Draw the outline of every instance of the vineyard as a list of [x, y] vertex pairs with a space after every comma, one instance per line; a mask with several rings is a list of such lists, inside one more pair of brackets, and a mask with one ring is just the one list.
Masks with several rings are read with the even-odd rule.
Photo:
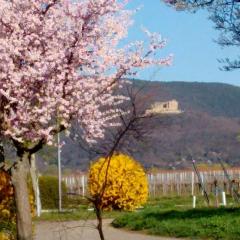
[[[219, 194], [224, 191], [228, 194], [231, 194], [233, 187], [237, 192], [240, 187], [240, 168], [232, 168], [227, 170], [227, 176], [223, 170], [209, 170], [199, 171], [200, 179], [194, 171], [188, 170], [163, 170], [152, 173], [148, 173], [149, 193], [150, 197], [173, 196], [180, 196], [197, 195], [202, 194], [202, 190], [201, 183], [207, 193], [212, 193]], [[86, 196], [87, 192], [87, 174], [83, 173], [79, 173], [66, 176], [63, 179], [66, 184], [67, 188], [69, 194], [74, 194]]]

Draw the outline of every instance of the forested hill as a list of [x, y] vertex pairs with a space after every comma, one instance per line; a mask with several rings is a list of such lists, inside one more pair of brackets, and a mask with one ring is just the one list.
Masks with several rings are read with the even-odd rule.
[[138, 87], [144, 86], [145, 92], [152, 92], [155, 100], [162, 100], [177, 99], [180, 103], [182, 109], [188, 110], [204, 112], [208, 113], [213, 116], [236, 117], [240, 117], [240, 87], [234, 86], [229, 84], [215, 83], [184, 82], [154, 82], [150, 81], [134, 80], [134, 85]]
[[[138, 147], [134, 157], [147, 167], [154, 166], [168, 168], [184, 168], [192, 165], [186, 158], [190, 151], [197, 160], [210, 164], [215, 160], [208, 154], [212, 152], [221, 152], [224, 157], [225, 161], [232, 165], [236, 165], [240, 166], [240, 144], [239, 140], [240, 126], [240, 87], [233, 86], [228, 84], [214, 83], [180, 82], [155, 82], [135, 80], [132, 82], [136, 88], [144, 87], [142, 91], [144, 95], [149, 96], [149, 101], [153, 102], [158, 101], [167, 101], [173, 99], [177, 100], [183, 113], [177, 116], [164, 117], [166, 119], [157, 119], [154, 123], [151, 139], [147, 144], [145, 143]], [[66, 145], [63, 147], [62, 157], [65, 168], [80, 169], [87, 169], [90, 160], [89, 156], [80, 149], [78, 144], [73, 142], [69, 139], [65, 138]], [[42, 157], [45, 163], [40, 166], [49, 166], [49, 162], [52, 164], [57, 163], [56, 154], [56, 149], [53, 151], [43, 150]]]

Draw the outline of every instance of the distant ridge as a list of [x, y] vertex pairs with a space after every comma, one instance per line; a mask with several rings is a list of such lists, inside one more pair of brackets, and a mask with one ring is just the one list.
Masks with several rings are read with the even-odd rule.
[[[133, 80], [133, 85], [137, 88], [145, 86], [143, 90], [143, 95], [152, 96], [149, 105], [157, 101], [167, 101], [175, 99], [179, 102], [180, 108], [184, 113], [177, 116], [166, 117], [163, 119], [159, 119], [154, 123], [155, 129], [151, 137], [151, 141], [140, 146], [134, 154], [134, 157], [147, 167], [153, 166], [170, 169], [191, 167], [191, 162], [189, 162], [187, 157], [190, 153], [200, 162], [208, 164], [214, 163], [215, 159], [211, 156], [211, 152], [220, 152], [227, 163], [233, 166], [240, 166], [240, 142], [238, 141], [240, 132], [240, 87], [222, 83], [177, 82], [163, 82], [153, 81]], [[77, 144], [66, 138], [62, 156], [64, 168], [72, 168], [86, 169], [89, 165], [89, 156], [78, 148]], [[56, 155], [45, 151], [44, 155], [45, 163], [48, 167], [49, 160], [52, 164], [56, 163]]]
[[240, 87], [228, 84], [222, 83], [188, 82], [163, 82], [153, 81], [133, 80], [134, 85], [138, 87], [146, 85], [146, 92], [152, 91], [152, 95], [156, 95], [156, 100], [160, 100], [165, 101], [172, 99], [177, 99], [180, 103], [182, 108], [189, 110], [202, 111], [214, 116], [236, 117], [240, 117]]

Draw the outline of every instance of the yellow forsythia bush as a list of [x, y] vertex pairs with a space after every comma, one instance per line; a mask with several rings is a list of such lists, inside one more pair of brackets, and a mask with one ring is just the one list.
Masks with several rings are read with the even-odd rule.
[[[10, 175], [6, 171], [0, 170], [0, 220], [3, 219], [10, 220], [15, 223], [16, 214], [15, 210], [14, 195], [14, 189], [12, 184]], [[29, 186], [29, 199], [31, 207], [31, 212], [33, 217], [35, 214], [35, 209], [34, 205], [35, 203], [34, 194], [31, 185], [30, 181], [28, 184]]]
[[14, 192], [12, 184], [11, 186], [10, 176], [8, 173], [2, 170], [0, 170], [0, 218], [9, 219], [13, 220], [14, 218], [14, 200], [13, 202]]
[[14, 240], [14, 237], [10, 234], [8, 233], [0, 232], [0, 240]]
[[[13, 186], [11, 182], [11, 177], [9, 173], [5, 171], [0, 169], [0, 240], [11, 240], [16, 239], [15, 237], [16, 231], [15, 227], [16, 221], [16, 212], [14, 198], [14, 190]], [[34, 196], [31, 185], [30, 180], [29, 183], [29, 198], [31, 206], [31, 211], [33, 216], [35, 211], [34, 206]]]
[[15, 234], [10, 231], [9, 231], [15, 224], [15, 217], [14, 196], [14, 192], [12, 184], [11, 186], [10, 176], [6, 171], [0, 170], [0, 240], [12, 240], [14, 239], [14, 235]]
[[[111, 160], [108, 168], [108, 162], [105, 158], [101, 158], [90, 166], [89, 175], [88, 186], [90, 195], [94, 198], [100, 198], [100, 205], [103, 210], [119, 209], [128, 210], [133, 210], [143, 204], [147, 201], [148, 193], [148, 184], [146, 175], [141, 165], [128, 155], [120, 154], [114, 154]], [[106, 186], [103, 192], [104, 186]], [[107, 179], [106, 176], [106, 171], [107, 173]]]

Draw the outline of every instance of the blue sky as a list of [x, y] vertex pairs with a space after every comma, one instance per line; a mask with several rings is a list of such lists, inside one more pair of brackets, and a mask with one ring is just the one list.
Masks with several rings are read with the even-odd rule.
[[217, 60], [226, 57], [233, 58], [237, 55], [238, 49], [234, 48], [223, 48], [214, 42], [218, 36], [218, 32], [213, 27], [213, 23], [208, 19], [208, 15], [206, 11], [200, 11], [194, 14], [183, 12], [178, 12], [166, 6], [159, 0], [131, 0], [127, 8], [134, 9], [142, 5], [142, 7], [134, 16], [134, 25], [130, 28], [128, 40], [145, 40], [146, 38], [145, 34], [140, 30], [142, 26], [153, 32], [158, 32], [169, 41], [166, 47], [161, 53], [162, 57], [172, 53], [174, 57], [173, 65], [166, 68], [149, 68], [146, 70], [139, 72], [139, 79], [166, 81], [187, 81], [210, 82], [223, 82], [240, 86], [239, 71], [226, 72], [218, 70], [221, 65]]

